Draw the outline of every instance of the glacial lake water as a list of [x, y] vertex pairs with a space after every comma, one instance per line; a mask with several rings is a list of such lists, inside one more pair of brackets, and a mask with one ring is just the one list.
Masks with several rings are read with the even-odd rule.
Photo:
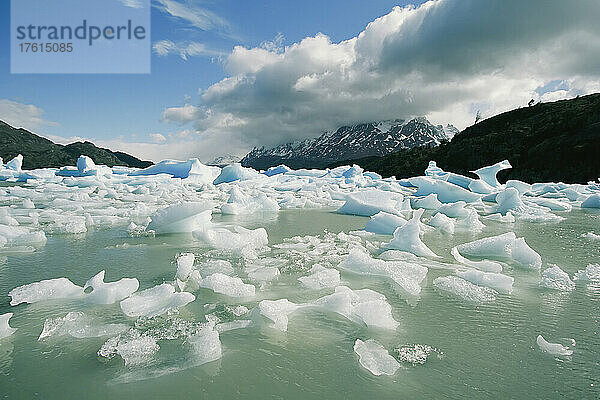
[[[185, 235], [166, 235], [154, 237], [130, 237], [123, 227], [77, 235], [50, 235], [46, 244], [30, 255], [0, 255], [0, 313], [15, 312], [10, 322], [18, 331], [0, 342], [0, 397], [8, 399], [158, 399], [181, 398], [222, 399], [442, 399], [600, 399], [600, 284], [578, 282], [575, 291], [559, 292], [539, 288], [540, 272], [509, 268], [504, 271], [515, 278], [513, 294], [500, 294], [494, 303], [472, 304], [440, 292], [431, 283], [437, 276], [452, 275], [450, 270], [429, 269], [419, 300], [408, 302], [395, 292], [386, 278], [361, 276], [341, 271], [342, 282], [353, 289], [370, 288], [385, 295], [400, 326], [395, 330], [372, 329], [326, 311], [301, 311], [291, 314], [287, 332], [281, 332], [264, 323], [222, 333], [223, 358], [203, 365], [186, 368], [186, 339], [159, 340], [160, 349], [148, 363], [126, 367], [119, 356], [106, 360], [96, 354], [108, 337], [79, 339], [66, 335], [37, 341], [46, 319], [64, 316], [69, 311], [81, 311], [105, 323], [137, 324], [135, 319], [124, 316], [118, 305], [93, 305], [78, 301], [54, 301], [10, 307], [7, 293], [15, 287], [40, 280], [66, 276], [78, 286], [104, 268], [107, 282], [126, 277], [138, 277], [141, 290], [173, 279], [176, 254], [191, 251], [201, 258], [208, 250]], [[570, 275], [592, 263], [600, 263], [600, 243], [581, 236], [589, 231], [600, 233], [600, 212], [575, 209], [560, 223], [517, 222], [509, 225], [487, 221], [483, 234], [457, 233], [453, 236], [429, 231], [422, 240], [446, 262], [454, 262], [448, 250], [458, 244], [512, 230], [542, 256], [544, 269], [555, 263]], [[340, 215], [330, 210], [282, 210], [276, 215], [240, 218], [215, 215], [212, 220], [238, 224], [249, 228], [266, 227], [270, 246], [294, 235], [322, 235], [324, 230], [336, 233], [362, 229], [369, 218]], [[299, 304], [333, 292], [331, 288], [313, 292], [301, 287], [297, 278], [303, 274], [292, 269], [283, 270], [278, 279], [257, 289], [257, 297], [243, 302], [202, 288], [195, 292], [196, 300], [179, 310], [177, 315], [159, 318], [152, 324], [168, 326], [171, 318], [203, 322], [205, 314], [219, 314], [224, 321], [231, 317], [223, 307], [242, 304], [251, 309], [261, 300], [286, 298]], [[375, 339], [393, 355], [396, 347], [423, 343], [437, 348], [422, 365], [405, 364], [392, 376], [374, 376], [360, 365], [353, 347], [356, 339]], [[535, 341], [539, 333], [549, 341], [569, 345], [574, 355], [558, 357], [539, 351]]]

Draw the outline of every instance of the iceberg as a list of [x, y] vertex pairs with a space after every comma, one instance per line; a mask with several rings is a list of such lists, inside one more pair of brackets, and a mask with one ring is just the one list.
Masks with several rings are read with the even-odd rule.
[[478, 177], [492, 187], [496, 188], [500, 186], [500, 184], [497, 179], [497, 174], [499, 171], [512, 168], [512, 167], [508, 160], [504, 160], [491, 166], [483, 167], [471, 172], [475, 173]]
[[275, 167], [271, 167], [267, 170], [263, 172], [263, 174], [270, 177], [275, 175], [284, 174], [291, 171], [291, 168], [290, 168], [283, 164], [282, 164]]
[[97, 354], [101, 357], [110, 359], [118, 355], [122, 358], [126, 367], [148, 364], [153, 358], [154, 354], [158, 352], [160, 348], [156, 338], [141, 333], [136, 329], [133, 328], [128, 331], [107, 340], [99, 350]]
[[309, 270], [310, 275], [298, 278], [302, 285], [310, 289], [317, 290], [325, 288], [334, 287], [338, 286], [340, 283], [340, 273], [336, 269], [330, 268], [326, 268], [318, 264], [314, 264], [310, 271]]
[[574, 275], [574, 280], [584, 282], [600, 282], [600, 264], [588, 264], [585, 270], [580, 270]]
[[262, 300], [258, 305], [258, 309], [261, 315], [273, 322], [272, 327], [286, 333], [288, 328], [289, 315], [301, 307], [293, 303], [286, 299], [274, 300], [276, 301], [268, 300]]
[[186, 161], [168, 160], [164, 160], [156, 164], [146, 168], [129, 173], [130, 176], [142, 176], [164, 174], [168, 174], [175, 178], [180, 178], [184, 179], [190, 177], [194, 177], [197, 182], [202, 183], [211, 183], [219, 172], [219, 168], [207, 166], [203, 164], [196, 158], [192, 158]]
[[552, 355], [561, 356], [565, 356], [572, 355], [573, 351], [562, 345], [557, 343], [550, 343], [545, 340], [542, 335], [538, 335], [536, 340], [537, 344], [541, 351], [545, 352]]
[[420, 217], [422, 216], [424, 209], [414, 211], [412, 218], [403, 225], [397, 228], [394, 233], [394, 238], [388, 244], [384, 246], [387, 249], [392, 249], [405, 251], [423, 257], [439, 257], [422, 242], [420, 238]]
[[445, 276], [436, 278], [433, 283], [436, 288], [469, 302], [477, 303], [490, 302], [495, 300], [496, 298], [497, 291], [487, 287], [476, 285], [462, 278], [455, 276]]
[[488, 260], [474, 261], [468, 259], [462, 256], [458, 250], [456, 246], [451, 249], [451, 253], [456, 261], [469, 267], [477, 269], [486, 272], [501, 272], [503, 268], [502, 264], [492, 261]]
[[438, 229], [443, 233], [454, 234], [455, 230], [455, 221], [451, 218], [442, 213], [437, 213], [429, 220], [428, 225], [432, 226]]
[[186, 305], [195, 300], [195, 296], [188, 292], [175, 292], [174, 286], [168, 283], [164, 283], [134, 294], [120, 302], [120, 307], [124, 314], [130, 317], [152, 317], [157, 316]]
[[96, 169], [96, 165], [90, 157], [83, 155], [81, 155], [78, 159], [76, 163], [77, 169], [78, 170], [81, 175], [85, 172]]
[[104, 282], [105, 273], [104, 269], [86, 282], [83, 289], [92, 288], [92, 292], [86, 295], [86, 300], [98, 304], [112, 304], [121, 300], [129, 296], [139, 288], [139, 281], [135, 278], [123, 278], [119, 281], [107, 283]]
[[514, 280], [514, 278], [500, 273], [492, 272], [485, 272], [474, 269], [470, 269], [468, 270], [459, 270], [455, 272], [457, 276], [479, 286], [483, 286], [488, 287], [502, 293], [511, 293]]
[[151, 230], [158, 234], [181, 233], [188, 233], [201, 228], [210, 223], [212, 215], [212, 204], [200, 202], [190, 202], [186, 203], [174, 204], [159, 210], [150, 217], [152, 221], [147, 225], [147, 230]]
[[212, 247], [223, 250], [228, 250], [237, 253], [248, 255], [248, 253], [267, 245], [268, 243], [267, 231], [263, 228], [259, 228], [252, 230], [244, 228], [240, 226], [234, 226], [232, 230], [224, 228], [208, 228], [196, 230], [191, 233], [195, 239], [206, 243]]
[[540, 287], [556, 290], [563, 291], [570, 291], [575, 289], [575, 283], [570, 279], [569, 275], [565, 272], [558, 266], [553, 266], [543, 271], [541, 276]]
[[258, 178], [260, 175], [257, 171], [251, 168], [247, 168], [243, 167], [240, 163], [233, 163], [223, 168], [218, 176], [214, 179], [213, 184], [216, 185], [223, 183], [227, 183], [237, 181], [241, 181]]
[[5, 164], [5, 168], [14, 171], [18, 172], [22, 171], [23, 157], [20, 153], [18, 155]]
[[10, 304], [13, 306], [23, 303], [35, 303], [41, 301], [64, 299], [75, 299], [84, 297], [84, 288], [76, 285], [66, 278], [55, 278], [25, 285], [12, 289], [8, 294], [11, 298]]
[[426, 196], [433, 193], [437, 195], [438, 200], [443, 203], [453, 203], [459, 201], [463, 201], [467, 203], [479, 202], [482, 196], [480, 194], [474, 193], [458, 185], [441, 180], [427, 177], [415, 177], [407, 179], [410, 184], [418, 188], [417, 192], [413, 194], [416, 196]]
[[357, 339], [354, 345], [354, 351], [359, 357], [359, 362], [363, 367], [376, 376], [385, 375], [394, 375], [400, 367], [400, 365], [396, 359], [390, 355], [386, 349], [375, 341], [371, 339], [364, 341]]
[[217, 293], [223, 294], [232, 297], [253, 297], [255, 294], [255, 286], [253, 285], [244, 283], [240, 278], [227, 276], [221, 273], [215, 273], [204, 278], [200, 283], [200, 287], [210, 289]]
[[417, 199], [412, 202], [412, 206], [415, 208], [421, 208], [431, 210], [435, 210], [439, 208], [442, 204], [438, 199], [436, 193], [432, 193], [424, 197]]
[[517, 238], [514, 232], [509, 232], [498, 236], [488, 237], [456, 246], [459, 253], [464, 255], [484, 258], [488, 257], [501, 260], [507, 260], [512, 261], [525, 268], [534, 269], [539, 269], [542, 264], [541, 256], [527, 245], [524, 238]]
[[222, 348], [218, 331], [212, 327], [209, 326], [201, 328], [200, 331], [188, 337], [185, 341], [191, 346], [192, 352], [192, 357], [194, 365], [200, 365], [215, 361], [222, 357]]
[[1, 315], [0, 316], [0, 339], [6, 338], [7, 337], [13, 334], [17, 329], [15, 328], [10, 327], [9, 322], [9, 321], [13, 315], [13, 313], [6, 313]]
[[392, 235], [397, 228], [405, 224], [407, 220], [397, 215], [392, 214], [385, 212], [381, 211], [376, 214], [372, 216], [370, 220], [367, 223], [364, 229], [367, 232], [372, 232], [377, 234], [381, 234]]
[[404, 198], [402, 194], [374, 189], [362, 191], [348, 195], [346, 198], [346, 202], [337, 210], [338, 213], [343, 214], [366, 216], [370, 217], [382, 211], [391, 214], [397, 215], [400, 212], [398, 206], [401, 205]]
[[589, 196], [582, 202], [581, 207], [584, 208], [600, 208], [600, 194], [594, 194]]
[[77, 338], [92, 338], [117, 335], [124, 332], [130, 328], [126, 325], [122, 324], [99, 324], [82, 312], [69, 312], [63, 317], [49, 318], [45, 320], [42, 332], [38, 337], [38, 341], [51, 337], [68, 335]]
[[253, 214], [259, 212], [278, 212], [280, 208], [278, 203], [274, 200], [267, 197], [265, 193], [260, 192], [252, 196], [244, 194], [238, 187], [231, 187], [230, 196], [226, 204], [221, 205], [221, 213], [224, 214], [238, 215], [243, 214]]
[[177, 263], [176, 278], [182, 281], [186, 281], [193, 269], [194, 264], [195, 260], [195, 255], [192, 253], [182, 253], [177, 259]]

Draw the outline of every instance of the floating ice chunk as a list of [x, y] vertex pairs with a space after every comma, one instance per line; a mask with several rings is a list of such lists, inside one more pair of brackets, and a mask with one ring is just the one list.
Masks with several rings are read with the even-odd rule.
[[137, 329], [132, 329], [115, 337], [108, 339], [98, 351], [99, 356], [110, 359], [118, 355], [124, 360], [125, 366], [132, 366], [145, 364], [152, 360], [154, 355], [160, 348], [155, 337], [141, 334]]
[[240, 180], [240, 181], [252, 179], [259, 177], [259, 173], [255, 170], [251, 168], [247, 168], [243, 167], [240, 163], [233, 163], [223, 168], [220, 173], [212, 184], [217, 185], [221, 183], [226, 183]]
[[27, 198], [23, 200], [23, 208], [28, 209], [35, 209], [35, 207], [34, 203], [31, 199]]
[[438, 167], [436, 161], [429, 161], [428, 166], [425, 171], [425, 175], [428, 176], [436, 177], [444, 175], [445, 173], [442, 169]]
[[582, 202], [581, 207], [584, 208], [600, 208], [600, 194], [593, 194], [588, 197]]
[[0, 208], [0, 224], [10, 226], [18, 226], [19, 222], [9, 214], [5, 208]]
[[587, 282], [600, 282], [600, 264], [588, 264], [585, 270], [580, 270], [574, 275], [574, 280], [578, 281]]
[[258, 212], [277, 212], [280, 208], [278, 203], [274, 200], [269, 198], [263, 193], [261, 192], [253, 196], [246, 195], [238, 188], [234, 186], [231, 190], [229, 199], [227, 203], [221, 206], [221, 210], [222, 214], [238, 215], [243, 214], [252, 214]]
[[215, 326], [215, 330], [220, 333], [227, 332], [233, 330], [246, 328], [253, 324], [251, 320], [236, 320], [234, 321], [220, 323]]
[[14, 306], [23, 303], [35, 303], [41, 301], [61, 299], [67, 299], [80, 298], [84, 296], [84, 288], [76, 285], [66, 278], [56, 278], [33, 283], [21, 286], [11, 290], [8, 295], [11, 297], [10, 305]]
[[156, 164], [141, 170], [133, 171], [130, 175], [135, 176], [167, 174], [175, 178], [180, 178], [184, 179], [193, 176], [200, 183], [210, 183], [219, 172], [219, 167], [210, 167], [203, 164], [196, 158], [192, 158], [186, 161], [168, 160], [164, 160]]
[[211, 289], [216, 293], [220, 293], [232, 297], [251, 297], [255, 295], [255, 286], [253, 285], [244, 283], [240, 278], [227, 276], [221, 273], [215, 273], [204, 278], [200, 284], [200, 287]]
[[455, 223], [453, 219], [449, 217], [442, 213], [437, 213], [429, 220], [428, 225], [435, 227], [441, 231], [441, 232], [450, 234], [454, 234], [455, 230]]
[[437, 194], [438, 200], [443, 203], [453, 203], [459, 201], [464, 201], [468, 203], [476, 202], [480, 200], [481, 196], [480, 194], [474, 193], [458, 185], [441, 180], [425, 177], [408, 178], [410, 184], [418, 188], [417, 192], [413, 195], [418, 196], [426, 196], [432, 193]]
[[390, 355], [386, 349], [375, 341], [371, 339], [364, 341], [357, 339], [354, 345], [354, 351], [359, 357], [359, 363], [366, 369], [374, 375], [378, 376], [383, 375], [394, 375], [400, 367], [400, 365], [396, 359]]
[[531, 191], [532, 187], [533, 186], [529, 184], [521, 181], [515, 180], [508, 180], [505, 185], [506, 188], [515, 188], [519, 193], [519, 195], [522, 195]]
[[182, 281], [186, 281], [193, 269], [195, 259], [195, 255], [192, 253], [182, 253], [177, 259], [177, 265], [176, 278]]
[[20, 172], [22, 169], [23, 160], [23, 156], [19, 153], [18, 155], [5, 164], [5, 168], [15, 171]]
[[81, 174], [90, 170], [96, 169], [96, 166], [93, 160], [89, 157], [84, 155], [80, 155], [80, 156], [77, 160], [76, 165], [79, 172]]
[[505, 223], [514, 223], [516, 220], [513, 214], [509, 211], [505, 215], [499, 214], [501, 213], [496, 213], [485, 216], [483, 217], [485, 218], [494, 221]]
[[414, 208], [421, 208], [431, 210], [435, 210], [439, 208], [442, 204], [438, 199], [436, 193], [432, 193], [422, 198], [418, 199], [411, 203]]
[[512, 168], [512, 167], [508, 160], [504, 160], [502, 161], [490, 166], [480, 168], [472, 172], [476, 174], [480, 179], [484, 181], [492, 187], [496, 187], [500, 186], [496, 176], [499, 171]]
[[118, 335], [130, 328], [126, 325], [122, 324], [112, 324], [104, 325], [95, 323], [92, 318], [89, 317], [82, 312], [69, 312], [63, 317], [49, 318], [45, 320], [43, 329], [37, 341], [45, 339], [51, 336], [58, 336], [69, 335], [78, 338], [87, 338]]
[[461, 201], [456, 202], [447, 204], [444, 204], [437, 209], [434, 215], [440, 213], [452, 218], [466, 218], [469, 214], [469, 210], [465, 208], [467, 202]]
[[425, 279], [428, 269], [418, 264], [399, 261], [388, 261], [371, 258], [369, 254], [359, 249], [351, 249], [349, 254], [344, 261], [339, 264], [339, 267], [352, 272], [367, 275], [377, 275], [387, 277], [391, 279], [406, 293], [410, 295], [415, 296], [419, 294], [421, 290], [420, 284]]
[[558, 343], [550, 343], [545, 340], [542, 335], [538, 335], [536, 340], [537, 344], [541, 351], [548, 353], [552, 355], [561, 356], [565, 356], [572, 355], [573, 351], [562, 345]]
[[86, 282], [83, 289], [92, 288], [91, 293], [87, 294], [86, 299], [91, 302], [99, 304], [111, 304], [126, 298], [139, 289], [139, 281], [135, 278], [123, 278], [119, 281], [107, 283], [104, 282], [105, 273], [104, 269], [97, 274]]
[[234, 269], [230, 261], [224, 260], [209, 260], [198, 266], [200, 273], [204, 276], [211, 275], [218, 272], [227, 275], [234, 275]]
[[125, 314], [130, 317], [140, 317], [138, 316], [151, 317], [160, 315], [183, 306], [195, 300], [195, 296], [188, 292], [175, 292], [175, 288], [170, 284], [164, 283], [134, 294], [130, 297], [125, 299], [120, 302], [120, 307]]
[[179, 233], [187, 233], [201, 228], [210, 223], [212, 214], [212, 204], [208, 203], [193, 202], [175, 204], [159, 210], [151, 216], [151, 221], [148, 225], [147, 230], [152, 230], [158, 234]]
[[395, 329], [399, 324], [394, 319], [391, 310], [392, 310], [384, 295], [369, 289], [363, 289], [354, 291], [345, 286], [337, 286], [333, 294], [322, 297], [309, 304], [313, 306], [337, 313], [352, 321], [361, 322], [370, 327], [374, 327], [386, 329]]
[[391, 235], [400, 226], [404, 225], [408, 221], [400, 216], [381, 211], [374, 215], [373, 215], [369, 221], [366, 225], [364, 229], [365, 231], [380, 234], [386, 234]]
[[222, 357], [222, 348], [218, 331], [210, 326], [201, 328], [200, 331], [189, 337], [186, 340], [191, 346], [195, 365], [200, 365], [215, 361]]
[[589, 232], [587, 233], [582, 235], [582, 237], [592, 240], [600, 240], [600, 235], [598, 235], [593, 232]]
[[514, 232], [510, 232], [496, 236], [484, 238], [457, 246], [458, 251], [464, 255], [478, 257], [488, 257], [503, 260], [511, 260], [516, 263], [525, 268], [538, 269], [542, 266], [542, 261], [541, 256], [528, 246], [523, 238], [517, 238]]
[[478, 286], [459, 277], [453, 276], [437, 277], [433, 282], [434, 286], [441, 290], [456, 296], [466, 301], [478, 303], [495, 301], [497, 292], [491, 288]]
[[491, 186], [486, 182], [483, 180], [479, 179], [477, 180], [473, 180], [473, 181], [469, 183], [468, 188], [471, 192], [481, 194], [489, 194], [494, 192], [495, 188]]
[[522, 212], [525, 210], [525, 206], [520, 197], [518, 190], [514, 188], [508, 188], [503, 191], [497, 194], [496, 198], [496, 202], [498, 203], [497, 211], [504, 216], [508, 211], [516, 212]]
[[511, 293], [514, 280], [514, 278], [500, 273], [490, 272], [485, 272], [474, 269], [467, 270], [457, 270], [455, 275], [479, 286], [483, 286], [488, 287], [502, 293]]
[[234, 226], [232, 231], [225, 228], [211, 228], [201, 229], [193, 231], [193, 235], [195, 239], [202, 241], [215, 248], [239, 253], [260, 248], [268, 244], [268, 237], [265, 228], [258, 228], [254, 230], [247, 229], [240, 226]]
[[397, 207], [404, 199], [402, 194], [374, 189], [349, 194], [346, 198], [346, 202], [336, 212], [343, 214], [366, 216], [372, 216], [382, 211], [392, 214], [398, 214], [399, 210]]
[[272, 267], [267, 266], [263, 267], [251, 268], [249, 271], [247, 267], [245, 271], [248, 271], [248, 276], [251, 280], [259, 282], [267, 282], [271, 281], [276, 278], [280, 275], [280, 270], [276, 267]]
[[439, 358], [443, 353], [437, 349], [431, 346], [427, 345], [416, 344], [414, 345], [409, 345], [395, 348], [394, 350], [398, 355], [398, 359], [403, 362], [410, 363], [414, 365], [424, 365], [431, 353], [438, 353]]
[[273, 322], [272, 326], [276, 329], [286, 332], [288, 328], [289, 315], [300, 308], [297, 304], [293, 303], [286, 299], [275, 300], [277, 301], [267, 300], [262, 300], [258, 305], [259, 313]]
[[13, 313], [6, 313], [1, 315], [0, 316], [0, 339], [10, 336], [18, 329], [10, 327], [9, 322], [10, 319], [13, 315]]
[[413, 216], [409, 221], [395, 230], [393, 239], [384, 247], [386, 248], [406, 251], [422, 257], [439, 257], [422, 242], [420, 238], [420, 217], [422, 216], [424, 209], [414, 211]]
[[283, 164], [282, 164], [275, 167], [271, 167], [263, 173], [265, 175], [270, 177], [276, 175], [280, 174], [284, 174], [292, 170], [290, 168]]
[[456, 246], [451, 249], [451, 253], [457, 262], [476, 269], [487, 272], [501, 272], [503, 268], [501, 264], [490, 260], [473, 261], [466, 258], [461, 255], [458, 250]]
[[467, 217], [458, 220], [455, 226], [456, 228], [466, 230], [470, 232], [478, 232], [484, 229], [485, 225], [480, 221], [478, 212], [473, 209], [469, 209]]
[[570, 291], [575, 289], [575, 283], [570, 279], [569, 275], [565, 272], [558, 266], [554, 266], [543, 271], [540, 283], [540, 286], [545, 288], [563, 291]]
[[315, 290], [317, 290], [325, 288], [338, 286], [340, 282], [340, 273], [336, 269], [330, 268], [326, 268], [318, 264], [314, 264], [309, 272], [312, 274], [298, 278], [299, 281], [306, 287]]

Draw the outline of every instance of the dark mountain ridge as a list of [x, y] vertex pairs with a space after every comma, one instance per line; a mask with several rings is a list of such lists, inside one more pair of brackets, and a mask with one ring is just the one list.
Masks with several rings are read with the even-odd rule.
[[517, 179], [529, 182], [553, 182], [585, 183], [600, 178], [600, 93], [549, 103], [539, 103], [533, 106], [512, 110], [481, 121], [457, 134], [451, 141], [436, 147], [428, 146], [399, 151], [382, 157], [370, 157], [340, 161], [329, 166], [357, 163], [367, 170], [376, 172], [386, 177], [394, 175], [398, 178], [422, 175], [430, 160], [434, 160], [441, 169], [475, 177], [470, 171], [508, 158], [514, 168], [499, 172], [499, 180]]
[[0, 120], [0, 156], [6, 162], [19, 154], [23, 154], [23, 169], [32, 169], [52, 167], [58, 168], [67, 165], [76, 165], [77, 158], [82, 154], [91, 157], [95, 163], [112, 167], [116, 165], [141, 168], [148, 167], [154, 163], [148, 161], [144, 161], [122, 152], [114, 152], [108, 149], [98, 147], [89, 141], [77, 142], [66, 145], [61, 145], [21, 128], [15, 128]]

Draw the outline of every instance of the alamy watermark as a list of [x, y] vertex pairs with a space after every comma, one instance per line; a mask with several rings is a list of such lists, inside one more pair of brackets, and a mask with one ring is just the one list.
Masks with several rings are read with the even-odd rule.
[[11, 0], [11, 73], [150, 73], [150, 0]]

